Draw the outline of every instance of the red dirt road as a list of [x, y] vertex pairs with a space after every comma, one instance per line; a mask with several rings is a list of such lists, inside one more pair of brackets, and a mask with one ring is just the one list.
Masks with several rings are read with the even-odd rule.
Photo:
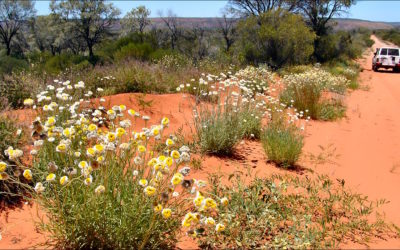
[[[400, 102], [400, 74], [389, 71], [375, 72], [371, 71], [371, 62], [375, 48], [389, 45], [373, 37], [375, 44], [372, 49], [366, 53], [365, 58], [359, 62], [364, 70], [360, 77], [361, 82], [368, 90], [364, 91], [360, 90], [353, 92], [347, 98], [347, 117], [337, 122], [312, 122], [307, 129], [309, 136], [306, 140], [305, 151], [316, 153], [319, 145], [326, 146], [332, 144], [340, 156], [334, 160], [337, 164], [326, 164], [317, 166], [316, 171], [329, 174], [333, 177], [345, 179], [346, 183], [362, 194], [368, 195], [370, 199], [385, 199], [391, 202], [383, 207], [387, 220], [400, 226]], [[375, 247], [386, 248], [400, 248], [400, 240], [395, 241], [380, 242]]]

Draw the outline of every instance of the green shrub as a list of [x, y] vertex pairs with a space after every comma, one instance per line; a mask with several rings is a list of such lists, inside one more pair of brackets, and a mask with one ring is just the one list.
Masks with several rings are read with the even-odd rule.
[[146, 60], [150, 59], [150, 54], [154, 51], [152, 47], [149, 44], [145, 43], [141, 44], [129, 43], [128, 45], [122, 46], [120, 50], [115, 53], [114, 58], [118, 60], [130, 58], [141, 60]]
[[15, 149], [20, 147], [26, 142], [24, 134], [22, 130], [18, 131], [20, 129], [16, 126], [16, 122], [14, 120], [4, 116], [0, 116], [0, 162], [6, 163], [7, 166], [4, 172], [0, 172], [0, 211], [4, 205], [10, 206], [18, 204], [21, 200], [24, 192], [27, 191], [26, 187], [24, 186], [25, 180], [18, 178], [20, 182], [17, 182], [9, 178], [11, 176], [19, 176], [23, 170], [17, 166], [14, 161], [9, 160], [4, 151], [10, 147], [12, 147]]
[[260, 139], [261, 133], [261, 119], [263, 115], [254, 105], [246, 104], [248, 105], [244, 105], [240, 110], [240, 113], [238, 114], [240, 122], [240, 128], [242, 137], [246, 139]]
[[0, 109], [2, 109], [9, 105], [13, 108], [19, 108], [23, 106], [24, 99], [28, 98], [34, 93], [36, 93], [37, 89], [43, 84], [42, 79], [36, 77], [31, 74], [24, 71], [17, 73], [13, 73], [10, 75], [5, 75], [1, 81], [0, 79], [0, 89], [1, 97], [5, 98], [3, 105], [0, 102]]
[[360, 66], [356, 63], [353, 63], [349, 61], [345, 63], [336, 61], [334, 61], [327, 63], [323, 68], [330, 73], [335, 76], [342, 76], [346, 78], [349, 82], [347, 87], [354, 90], [359, 88], [358, 78], [360, 70]]
[[255, 179], [249, 185], [243, 178], [242, 173], [233, 176], [229, 180], [230, 185], [226, 186], [221, 185], [218, 176], [212, 176], [209, 182], [213, 185], [212, 194], [218, 196], [223, 194], [229, 197], [229, 205], [224, 209], [220, 211], [220, 217], [224, 218], [227, 226], [222, 234], [204, 234], [199, 243], [202, 249], [323, 249], [342, 248], [348, 244], [356, 243], [367, 246], [375, 237], [387, 239], [393, 237], [397, 238], [395, 228], [384, 221], [380, 216], [375, 214], [384, 201], [369, 201], [367, 197], [352, 191], [343, 182], [334, 180], [325, 175], [309, 175], [305, 177], [296, 175], [272, 175], [264, 179]]
[[340, 103], [340, 102], [335, 104], [335, 103], [324, 102], [320, 105], [319, 116], [319, 120], [327, 121], [331, 121], [336, 120], [345, 116], [346, 109], [347, 108]]
[[[165, 93], [176, 92], [177, 87], [181, 84], [186, 83], [191, 83], [191, 79], [198, 79], [204, 71], [202, 68], [196, 67], [189, 63], [173, 69], [173, 70], [160, 63], [143, 62], [136, 60], [122, 60], [112, 64], [98, 65], [91, 70], [81, 71], [74, 70], [67, 73], [61, 77], [69, 79], [73, 82], [84, 81], [88, 88], [94, 92], [99, 87], [104, 88], [104, 93], [112, 94], [133, 92], [150, 93]], [[224, 65], [219, 66], [224, 68]], [[213, 70], [218, 70], [218, 67]]]
[[[283, 79], [286, 84], [286, 88], [280, 93], [280, 100], [288, 106], [296, 108], [298, 111], [302, 111], [312, 119], [321, 119], [323, 110], [328, 105], [341, 105], [341, 99], [336, 99], [333, 103], [322, 94], [331, 95], [343, 95], [350, 83], [344, 76], [335, 76], [324, 70], [317, 68], [313, 68], [315, 69], [298, 74], [285, 75]], [[339, 115], [331, 116], [326, 116], [324, 117], [339, 117]], [[338, 108], [333, 110], [339, 110]]]
[[283, 75], [296, 74], [303, 73], [309, 70], [312, 70], [313, 66], [311, 65], [297, 65], [293, 66], [288, 66], [279, 70], [280, 75], [285, 76]]
[[375, 31], [376, 35], [380, 37], [382, 39], [386, 41], [392, 42], [398, 46], [400, 46], [400, 30], [398, 29], [393, 29], [389, 30], [381, 30]]
[[2, 76], [5, 74], [10, 74], [13, 72], [18, 72], [22, 70], [25, 70], [29, 68], [29, 65], [27, 61], [22, 59], [18, 59], [14, 57], [8, 56], [0, 56], [0, 76]]
[[69, 54], [70, 53], [65, 53], [51, 57], [49, 60], [47, 60], [44, 67], [46, 71], [47, 72], [51, 74], [57, 74], [61, 72], [74, 65], [75, 65], [79, 64], [83, 62], [88, 59], [85, 56]]
[[285, 65], [298, 64], [304, 64], [308, 62], [313, 52], [315, 34], [309, 29], [300, 15], [296, 15], [282, 10], [276, 10], [257, 16], [252, 16], [241, 21], [238, 26], [240, 39], [237, 44], [237, 50], [246, 63], [266, 63], [273, 67], [279, 68]]
[[225, 106], [224, 110], [219, 104], [218, 107], [209, 109], [207, 108], [196, 110], [194, 121], [198, 143], [202, 152], [203, 153], [219, 155], [229, 155], [233, 154], [236, 145], [242, 137], [242, 130], [240, 118], [237, 112], [233, 112], [233, 106]]
[[298, 160], [301, 154], [303, 146], [303, 136], [300, 131], [295, 125], [291, 124], [286, 124], [286, 122], [280, 118], [278, 119], [272, 119], [264, 130], [261, 135], [261, 139], [263, 146], [265, 152], [267, 156], [269, 161], [273, 162], [279, 166], [286, 168], [293, 167]]
[[340, 31], [332, 33], [319, 37], [316, 41], [315, 51], [314, 55], [318, 62], [342, 61], [346, 61], [357, 58], [361, 57], [363, 52], [368, 48], [373, 45], [374, 41], [370, 39], [371, 32], [367, 30], [360, 29], [355, 31]]

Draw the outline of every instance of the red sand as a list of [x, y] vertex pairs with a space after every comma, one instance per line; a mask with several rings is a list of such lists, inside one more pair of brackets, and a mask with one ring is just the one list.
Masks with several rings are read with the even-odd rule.
[[[368, 196], [372, 199], [379, 199], [384, 198], [391, 202], [383, 207], [388, 220], [400, 225], [400, 197], [397, 193], [400, 188], [400, 156], [399, 152], [400, 126], [400, 119], [398, 109], [400, 105], [400, 75], [389, 72], [376, 73], [371, 71], [371, 64], [372, 50], [366, 54], [366, 59], [360, 62], [364, 69], [360, 78], [362, 85], [370, 87], [368, 91], [359, 90], [352, 93], [346, 98], [347, 110], [347, 117], [337, 122], [311, 122], [307, 129], [305, 153], [312, 153], [316, 155], [321, 151], [318, 145], [327, 146], [332, 144], [340, 156], [334, 159], [336, 164], [325, 163], [314, 167], [305, 159], [301, 162], [306, 168], [293, 174], [303, 174], [308, 172], [311, 167], [315, 172], [328, 174], [333, 178], [345, 179], [347, 184], [357, 191]], [[192, 174], [197, 178], [206, 178], [208, 173], [220, 171], [226, 175], [240, 170], [246, 175], [248, 168], [252, 170], [252, 176], [262, 177], [275, 172], [284, 173], [288, 172], [267, 164], [260, 143], [247, 141], [238, 145], [238, 157], [234, 159], [222, 159], [214, 157], [205, 157], [202, 161], [202, 169]], [[164, 116], [170, 117], [171, 123], [167, 133], [171, 132], [182, 126], [186, 135], [190, 137], [191, 129], [192, 106], [188, 96], [181, 94], [171, 94], [169, 95], [146, 95], [145, 100], [153, 100], [152, 106], [139, 113], [151, 116], [150, 124], [157, 122]], [[5, 213], [1, 213], [0, 228], [3, 238], [0, 242], [0, 248], [27, 248], [44, 241], [43, 236], [35, 231], [31, 214], [35, 212], [34, 208], [25, 207], [21, 209], [9, 211], [9, 221], [5, 221]], [[110, 107], [114, 105], [124, 104], [129, 108], [139, 109], [137, 97], [141, 94], [121, 94], [110, 97], [105, 97], [106, 101], [103, 106]], [[400, 248], [400, 240], [378, 240], [369, 245], [373, 248]], [[176, 247], [184, 249], [196, 248], [196, 244], [190, 239], [182, 238]], [[144, 126], [144, 120], [137, 119], [136, 129]], [[374, 37], [375, 42], [374, 49], [384, 44]], [[361, 247], [349, 245], [348, 247]]]

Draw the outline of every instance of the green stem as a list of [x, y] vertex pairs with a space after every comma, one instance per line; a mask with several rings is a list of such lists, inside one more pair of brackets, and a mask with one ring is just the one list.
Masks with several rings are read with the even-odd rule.
[[145, 249], [144, 248], [147, 243], [151, 233], [152, 229], [153, 228], [156, 217], [156, 215], [154, 212], [153, 214], [149, 230], [146, 233], [144, 239], [142, 243], [138, 249], [139, 250]]

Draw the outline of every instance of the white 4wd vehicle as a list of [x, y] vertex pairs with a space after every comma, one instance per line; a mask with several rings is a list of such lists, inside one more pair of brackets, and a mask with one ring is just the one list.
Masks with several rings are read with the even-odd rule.
[[383, 68], [387, 69], [390, 68], [394, 70], [392, 71], [399, 72], [400, 70], [400, 49], [398, 48], [377, 48], [372, 61], [372, 69], [377, 72], [379, 68]]

